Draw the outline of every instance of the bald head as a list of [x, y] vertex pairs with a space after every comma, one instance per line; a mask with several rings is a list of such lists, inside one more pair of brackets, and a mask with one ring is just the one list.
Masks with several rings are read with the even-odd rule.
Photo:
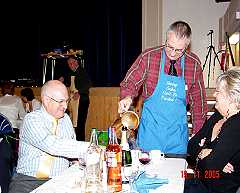
[[56, 92], [68, 92], [66, 87], [61, 81], [57, 80], [51, 80], [47, 82], [42, 86], [41, 93], [41, 97], [48, 95], [54, 94]]
[[41, 91], [41, 97], [43, 105], [47, 112], [53, 116], [54, 117], [58, 119], [64, 116], [64, 113], [67, 108], [67, 104], [69, 99], [68, 92], [68, 91], [65, 85], [61, 82], [57, 80], [50, 80], [43, 85]]

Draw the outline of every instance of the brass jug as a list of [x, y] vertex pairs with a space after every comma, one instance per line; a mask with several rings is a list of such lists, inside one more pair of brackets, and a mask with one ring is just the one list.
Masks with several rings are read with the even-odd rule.
[[123, 113], [111, 124], [111, 127], [115, 127], [116, 129], [117, 138], [121, 139], [121, 129], [123, 126], [127, 127], [130, 132], [129, 133], [130, 136], [133, 131], [138, 128], [139, 124], [139, 118], [138, 114], [133, 111], [127, 111]]

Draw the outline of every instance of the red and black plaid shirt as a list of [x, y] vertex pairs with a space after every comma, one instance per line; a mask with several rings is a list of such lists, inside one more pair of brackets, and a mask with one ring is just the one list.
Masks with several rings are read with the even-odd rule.
[[[141, 86], [143, 89], [142, 95], [144, 99], [152, 95], [157, 84], [159, 76], [159, 72], [161, 64], [161, 54], [164, 46], [160, 46], [158, 47], [150, 48], [141, 53], [128, 71], [124, 79], [120, 85], [120, 97], [121, 99], [127, 96], [132, 96], [132, 98], [138, 96]], [[201, 64], [199, 59], [195, 54], [185, 52], [185, 69], [184, 76], [187, 87], [186, 94], [186, 101], [190, 106], [190, 110], [192, 115], [193, 127], [193, 133], [196, 133], [202, 126], [206, 118], [207, 109], [206, 94], [203, 78]], [[182, 72], [180, 61], [180, 57], [176, 62], [175, 66], [177, 70], [178, 76], [181, 76]], [[167, 73], [170, 66], [170, 61], [167, 56], [164, 69], [165, 73]]]

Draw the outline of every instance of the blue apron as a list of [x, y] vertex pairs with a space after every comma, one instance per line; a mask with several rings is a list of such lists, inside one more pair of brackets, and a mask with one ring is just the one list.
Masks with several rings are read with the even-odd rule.
[[181, 154], [185, 154], [187, 149], [188, 135], [187, 115], [186, 106], [186, 95], [185, 90], [184, 69], [185, 58], [184, 54], [181, 59], [182, 76], [171, 76], [164, 73], [164, 67], [166, 58], [166, 54], [164, 48], [161, 57], [161, 69], [159, 74], [160, 76], [155, 89], [152, 95], [144, 101], [143, 108], [140, 125], [139, 125], [137, 141], [140, 148], [147, 150], [158, 149], [165, 153]]

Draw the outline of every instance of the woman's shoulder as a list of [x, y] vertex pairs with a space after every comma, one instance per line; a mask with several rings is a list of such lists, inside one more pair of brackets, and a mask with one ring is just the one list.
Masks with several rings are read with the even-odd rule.
[[226, 124], [227, 122], [226, 127], [234, 128], [235, 129], [236, 128], [240, 135], [239, 122], [240, 124], [240, 112], [238, 112], [238, 113], [232, 116], [228, 119], [227, 118]]
[[217, 122], [218, 121], [224, 117], [220, 114], [220, 112], [216, 110], [215, 111], [207, 121]]

